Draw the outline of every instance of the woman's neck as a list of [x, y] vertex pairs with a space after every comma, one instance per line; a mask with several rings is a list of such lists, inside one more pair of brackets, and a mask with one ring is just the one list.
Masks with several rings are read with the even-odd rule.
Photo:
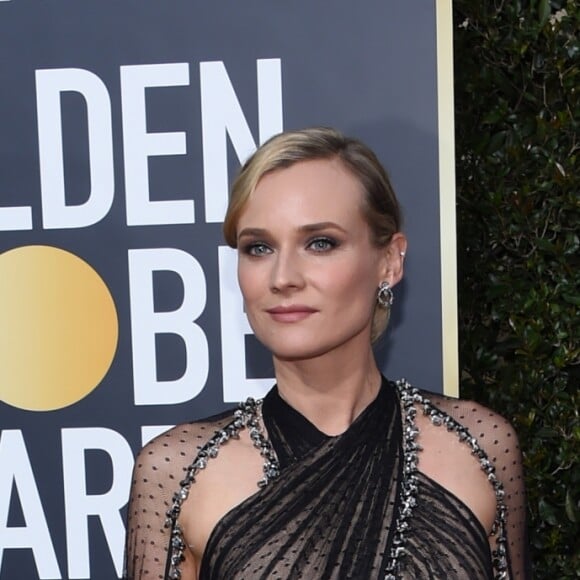
[[274, 363], [279, 394], [286, 402], [302, 414], [322, 432], [331, 436], [344, 433], [357, 417], [377, 396], [381, 383], [381, 376], [370, 348], [368, 356], [362, 365], [360, 357], [354, 357], [339, 362], [325, 357], [303, 361], [287, 361], [274, 358]]

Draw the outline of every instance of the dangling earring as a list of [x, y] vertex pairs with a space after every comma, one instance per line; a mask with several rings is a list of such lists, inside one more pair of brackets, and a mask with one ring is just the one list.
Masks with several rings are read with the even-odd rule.
[[391, 287], [387, 281], [383, 281], [380, 285], [377, 292], [377, 301], [380, 306], [385, 309], [390, 310], [393, 303], [394, 297]]

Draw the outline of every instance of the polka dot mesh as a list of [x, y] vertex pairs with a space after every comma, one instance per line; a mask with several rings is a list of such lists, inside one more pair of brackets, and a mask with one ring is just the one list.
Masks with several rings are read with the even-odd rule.
[[173, 501], [173, 494], [179, 490], [185, 467], [189, 465], [199, 450], [210, 436], [232, 419], [229, 413], [223, 418], [211, 421], [178, 425], [150, 442], [139, 452], [135, 463], [130, 497], [127, 514], [127, 529], [124, 578], [131, 580], [149, 579], [154, 580], [165, 580], [166, 574], [168, 549], [170, 540], [170, 530], [165, 527], [166, 513]]
[[522, 457], [516, 433], [512, 425], [505, 419], [487, 408], [472, 401], [464, 401], [430, 394], [429, 397], [434, 404], [467, 428], [478, 441], [495, 467], [495, 471], [505, 490], [505, 502], [508, 508], [506, 532], [510, 567], [509, 579], [525, 579], [530, 578], [527, 536], [525, 493], [523, 475]]
[[[264, 405], [264, 416], [269, 436], [281, 461], [282, 473], [280, 478], [248, 498], [219, 520], [210, 537], [201, 566], [194, 566], [189, 551], [182, 567], [182, 580], [248, 579], [308, 579], [379, 578], [392, 540], [393, 515], [399, 502], [396, 493], [400, 462], [389, 450], [390, 468], [384, 471], [384, 448], [356, 436], [340, 453], [339, 463], [331, 453], [343, 436], [316, 440], [315, 428], [304, 419], [298, 426], [302, 437], [295, 438], [296, 425], [280, 419], [277, 409]], [[145, 446], [136, 459], [128, 513], [125, 579], [166, 579], [170, 530], [165, 527], [165, 514], [173, 502], [173, 494], [179, 490], [184, 471], [210, 436], [231, 421], [231, 413], [213, 420], [177, 426]], [[462, 578], [492, 578], [489, 545], [481, 524], [464, 504], [428, 477], [421, 473], [417, 503], [407, 531], [407, 555], [403, 558], [399, 577], [405, 579], [429, 577]], [[529, 578], [526, 550], [525, 502], [520, 451], [515, 432], [507, 421], [478, 404], [429, 394], [432, 403], [470, 430], [495, 466], [497, 475], [504, 487], [507, 507], [508, 580]], [[351, 562], [367, 562], [363, 576], [360, 567], [351, 568]], [[360, 465], [355, 462], [367, 446], [368, 455]], [[333, 484], [339, 471], [340, 486]], [[222, 459], [219, 454], [207, 468]], [[238, 445], [234, 439], [225, 445]]]

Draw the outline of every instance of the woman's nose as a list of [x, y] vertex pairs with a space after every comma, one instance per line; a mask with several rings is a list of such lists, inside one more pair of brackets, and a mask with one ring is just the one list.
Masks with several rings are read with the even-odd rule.
[[300, 258], [295, 253], [279, 250], [276, 255], [273, 263], [271, 275], [271, 290], [274, 292], [283, 292], [290, 289], [301, 288], [304, 283], [304, 278]]

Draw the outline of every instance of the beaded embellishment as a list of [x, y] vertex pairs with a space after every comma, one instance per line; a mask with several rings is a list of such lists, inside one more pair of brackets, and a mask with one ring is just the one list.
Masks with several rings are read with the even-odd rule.
[[[416, 441], [419, 431], [416, 425], [417, 406], [422, 407], [423, 413], [428, 416], [434, 425], [443, 426], [456, 433], [460, 441], [469, 446], [494, 489], [496, 500], [496, 516], [492, 529], [492, 535], [496, 536], [497, 547], [492, 553], [493, 566], [495, 570], [495, 580], [508, 580], [506, 524], [507, 507], [504, 500], [505, 492], [495, 473], [495, 468], [477, 441], [464, 426], [432, 404], [430, 400], [405, 380], [401, 379], [395, 383], [398, 391], [402, 411], [403, 433], [403, 471], [401, 483], [401, 499], [399, 511], [395, 519], [395, 527], [392, 545], [386, 568], [385, 580], [396, 580], [406, 551], [405, 545], [410, 526], [409, 520], [416, 505], [419, 488], [418, 467], [418, 452], [422, 450]], [[194, 461], [185, 469], [186, 475], [180, 483], [180, 490], [173, 495], [173, 504], [166, 514], [165, 527], [171, 529], [171, 539], [169, 549], [169, 569], [167, 579], [172, 580], [181, 580], [180, 564], [185, 559], [184, 554], [186, 546], [178, 520], [183, 502], [187, 499], [196, 475], [207, 466], [209, 460], [217, 457], [221, 445], [233, 438], [238, 438], [240, 430], [248, 428], [252, 442], [264, 459], [263, 476], [258, 482], [258, 487], [263, 488], [280, 474], [279, 462], [269, 440], [264, 436], [261, 417], [262, 400], [256, 401], [250, 398], [239, 406], [230, 422], [215, 433], [199, 451]]]
[[422, 448], [415, 442], [419, 431], [415, 422], [417, 410], [416, 405], [420, 406], [435, 426], [445, 426], [448, 431], [454, 431], [461, 442], [467, 444], [478, 460], [482, 469], [493, 487], [496, 499], [496, 515], [491, 534], [496, 536], [497, 547], [492, 553], [492, 561], [495, 572], [494, 580], [507, 580], [508, 574], [506, 525], [507, 507], [505, 503], [505, 492], [502, 484], [495, 474], [495, 468], [475, 437], [462, 425], [446, 413], [434, 406], [428, 398], [422, 395], [419, 389], [412, 387], [406, 380], [402, 379], [395, 383], [399, 394], [403, 416], [403, 444], [404, 454], [403, 476], [401, 484], [402, 494], [401, 508], [396, 519], [395, 532], [385, 580], [396, 580], [401, 560], [405, 553], [405, 538], [409, 528], [409, 518], [417, 502], [418, 486], [418, 453]]
[[200, 450], [192, 464], [186, 468], [186, 475], [180, 483], [180, 490], [173, 495], [173, 504], [166, 514], [165, 527], [171, 529], [171, 534], [168, 579], [173, 580], [180, 580], [181, 576], [180, 564], [185, 559], [184, 554], [186, 546], [178, 520], [183, 502], [187, 499], [191, 486], [200, 470], [205, 469], [209, 460], [218, 456], [219, 447], [232, 438], [238, 438], [241, 430], [247, 428], [253, 444], [260, 452], [264, 460], [262, 479], [258, 481], [258, 487], [262, 488], [279, 475], [279, 466], [277, 458], [270, 443], [263, 433], [261, 425], [261, 411], [262, 401], [256, 401], [249, 397], [234, 413], [234, 419], [215, 433]]

